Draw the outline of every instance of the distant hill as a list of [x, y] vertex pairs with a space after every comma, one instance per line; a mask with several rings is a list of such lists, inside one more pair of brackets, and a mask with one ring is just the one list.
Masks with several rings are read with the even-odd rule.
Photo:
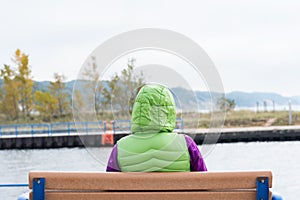
[[[244, 92], [237, 91], [233, 92], [225, 93], [225, 97], [229, 99], [233, 99], [235, 101], [237, 109], [239, 107], [245, 108], [250, 107], [256, 107], [257, 103], [259, 103], [259, 106], [262, 107], [264, 102], [266, 102], [269, 107], [273, 105], [273, 100], [276, 106], [287, 106], [289, 101], [291, 101], [293, 106], [294, 105], [300, 105], [300, 96], [285, 97], [277, 93], [257, 92]], [[176, 95], [182, 97], [181, 99], [186, 105], [182, 106], [185, 107], [189, 107], [195, 105], [195, 95], [199, 104], [205, 108], [211, 100], [211, 96], [209, 92], [205, 91], [196, 91], [195, 94], [191, 91], [187, 91], [186, 89], [180, 88], [172, 88], [172, 89]]]
[[[263, 102], [266, 101], [268, 105], [273, 104], [273, 100], [276, 105], [287, 105], [290, 99], [293, 105], [300, 105], [300, 96], [285, 97], [277, 93], [259, 92], [249, 92], [233, 91], [235, 92], [225, 93], [226, 98], [232, 99], [236, 102], [236, 107], [255, 107], [258, 101], [261, 107], [262, 104], [263, 106]], [[206, 106], [210, 101], [210, 93], [206, 91], [196, 91], [194, 94], [192, 91], [184, 89], [184, 88], [177, 87], [171, 89], [175, 95], [175, 100], [179, 103], [181, 108], [191, 108], [197, 105], [197, 101], [200, 105]], [[39, 90], [46, 91], [51, 81], [35, 81], [34, 87], [34, 91]], [[73, 91], [73, 87], [76, 81], [74, 80], [66, 82], [66, 87], [65, 92], [69, 94], [69, 97], [71, 97]], [[0, 79], [0, 87], [3, 87], [3, 81], [4, 80]], [[107, 81], [104, 85], [107, 87]], [[180, 102], [177, 100], [180, 99]]]
[[252, 107], [256, 106], [257, 102], [262, 105], [264, 101], [268, 104], [273, 104], [273, 100], [274, 101], [276, 105], [287, 105], [289, 101], [290, 100], [291, 100], [293, 104], [299, 104], [300, 102], [300, 97], [285, 97], [279, 94], [275, 93], [254, 92], [251, 93], [237, 91], [235, 92], [231, 92], [227, 94], [226, 95], [227, 98], [236, 100], [235, 101], [237, 106], [242, 107]]

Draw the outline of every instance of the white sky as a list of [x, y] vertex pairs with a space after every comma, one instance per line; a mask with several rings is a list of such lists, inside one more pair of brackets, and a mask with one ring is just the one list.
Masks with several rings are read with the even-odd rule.
[[30, 56], [30, 63], [35, 80], [52, 80], [54, 72], [62, 73], [70, 80], [76, 78], [82, 64], [92, 51], [103, 42], [113, 36], [126, 31], [139, 28], [158, 28], [169, 29], [185, 35], [199, 44], [208, 54], [215, 64], [220, 74], [226, 92], [237, 90], [246, 91], [276, 92], [285, 95], [300, 95], [300, 1], [284, 0], [279, 1], [273, 0], [260, 0], [242, 1], [238, 0], [216, 1], [190, 1], [156, 0], [147, 1], [135, 0], [104, 1], [94, 0], [80, 1], [72, 0], [68, 1], [62, 0], [44, 1], [32, 0], [22, 1], [12, 0], [8, 1], [0, 0], [0, 60], [1, 68], [4, 63], [10, 64], [12, 55], [18, 47]]

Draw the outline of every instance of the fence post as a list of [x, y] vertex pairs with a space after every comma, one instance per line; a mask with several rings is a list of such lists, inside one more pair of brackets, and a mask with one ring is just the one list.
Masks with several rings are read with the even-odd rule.
[[34, 134], [34, 126], [35, 125], [31, 124], [31, 131], [32, 137]]
[[115, 120], [111, 121], [112, 126], [112, 130], [115, 135], [115, 121], [113, 121]]
[[18, 135], [18, 125], [15, 125], [15, 132], [17, 138]]
[[106, 133], [106, 121], [104, 121], [102, 122], [103, 126], [103, 132]]
[[68, 134], [69, 136], [70, 134], [70, 122], [67, 122]]
[[184, 130], [184, 122], [182, 118], [181, 119], [181, 125], [182, 133]]
[[89, 131], [88, 130], [88, 122], [85, 122], [86, 134], [87, 136], [88, 134]]
[[292, 125], [293, 122], [292, 117], [292, 109], [291, 100], [289, 100], [289, 125]]
[[129, 120], [129, 132], [131, 132], [131, 120]]
[[49, 129], [48, 135], [52, 135], [52, 124], [48, 124], [48, 131]]

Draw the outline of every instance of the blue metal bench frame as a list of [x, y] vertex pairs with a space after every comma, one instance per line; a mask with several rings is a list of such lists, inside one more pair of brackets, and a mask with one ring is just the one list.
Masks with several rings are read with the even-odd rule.
[[[256, 180], [256, 200], [269, 200], [269, 181], [268, 177], [257, 177]], [[37, 178], [33, 179], [33, 187], [32, 191], [33, 195], [33, 200], [45, 200], [45, 187], [46, 179], [44, 178]]]

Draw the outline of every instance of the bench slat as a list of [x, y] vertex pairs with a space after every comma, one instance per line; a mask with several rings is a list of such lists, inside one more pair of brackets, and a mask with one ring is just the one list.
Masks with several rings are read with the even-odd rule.
[[272, 173], [269, 171], [262, 171], [260, 172], [181, 172], [163, 173], [163, 177], [160, 173], [140, 173], [136, 172], [126, 173], [122, 172], [122, 173], [117, 172], [113, 173], [91, 172], [30, 172], [29, 179], [30, 188], [32, 188], [32, 182], [33, 178], [46, 178], [46, 184], [44, 188], [54, 190], [111, 190], [115, 191], [130, 190], [207, 190], [230, 189], [243, 189], [256, 188], [256, 183], [255, 181], [256, 177], [263, 176], [269, 177], [269, 187], [272, 188]]
[[165, 200], [212, 200], [252, 200], [256, 199], [256, 195], [255, 191], [248, 191], [244, 192], [134, 192], [117, 192], [95, 193], [97, 192], [91, 193], [78, 193], [74, 192], [74, 193], [70, 192], [66, 193], [56, 192], [52, 192], [46, 193], [46, 200], [72, 200], [76, 199], [85, 200], [95, 199], [108, 200], [116, 199], [129, 200], [141, 200], [139, 199], [148, 200], [158, 200], [156, 199]]

